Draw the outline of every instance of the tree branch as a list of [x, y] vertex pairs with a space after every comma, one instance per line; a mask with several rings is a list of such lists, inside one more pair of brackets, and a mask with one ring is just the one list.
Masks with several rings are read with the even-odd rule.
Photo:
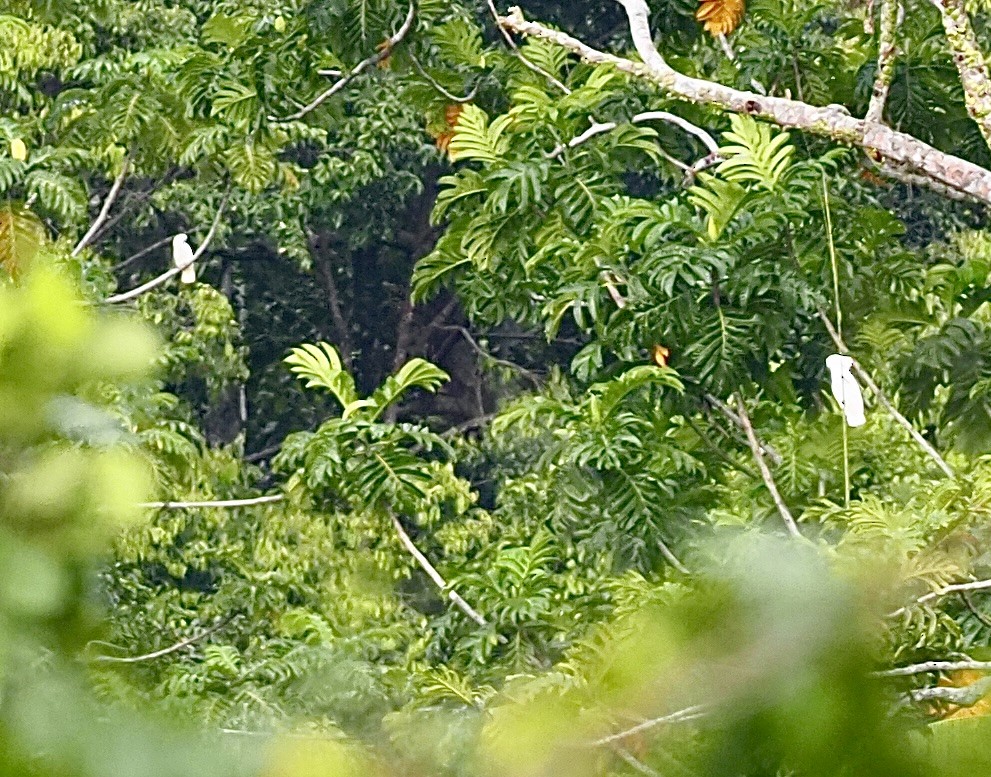
[[230, 196], [231, 190], [229, 186], [222, 199], [210, 228], [207, 234], [190, 261], [178, 267], [173, 267], [155, 278], [129, 291], [113, 295], [104, 300], [104, 304], [114, 304], [131, 300], [152, 289], [164, 283], [192, 264], [202, 256], [216, 232]]
[[466, 95], [462, 97], [455, 95], [448, 90], [429, 74], [417, 58], [410, 53], [409, 58], [420, 75], [440, 94], [452, 102], [461, 104], [469, 102], [474, 99], [477, 94], [481, 81], [477, 81], [470, 91]]
[[97, 217], [93, 222], [88, 230], [72, 250], [70, 256], [77, 257], [93, 238], [107, 219], [111, 208], [119, 193], [130, 168], [130, 153], [125, 158], [120, 173], [114, 181], [102, 205]]
[[[954, 472], [939, 453], [914, 427], [908, 419], [897, 410], [889, 399], [867, 372], [854, 360], [852, 367], [855, 376], [867, 386], [886, 410], [898, 424], [902, 426], [926, 454], [930, 456], [944, 473], [951, 478], [955, 477]], [[847, 346], [824, 311], [821, 307], [818, 311], [819, 317], [837, 348], [841, 353], [849, 353]]]
[[396, 516], [390, 512], [389, 516], [401, 542], [408, 552], [413, 556], [424, 571], [442, 592], [446, 591], [449, 599], [453, 602], [469, 617], [481, 627], [488, 626], [488, 621], [465, 601], [457, 592], [452, 589], [427, 558], [415, 545]]
[[[979, 590], [991, 589], [991, 580], [986, 579], [966, 583], [952, 584], [936, 590], [919, 597], [913, 602], [911, 606], [916, 606], [953, 593], [974, 591]], [[908, 606], [903, 606], [888, 614], [888, 617], [895, 617], [907, 611]]]
[[175, 509], [243, 507], [282, 501], [285, 496], [281, 494], [239, 499], [196, 501], [165, 501], [140, 503], [138, 507], [152, 509]]
[[663, 724], [689, 721], [703, 716], [708, 713], [705, 705], [693, 705], [672, 713], [645, 721], [630, 728], [589, 742], [589, 746], [595, 747], [609, 745]]
[[[679, 127], [688, 133], [700, 139], [709, 151], [709, 155], [719, 155], [719, 145], [708, 132], [683, 118], [665, 111], [649, 111], [639, 113], [631, 118], [630, 123], [641, 123], [654, 120], [664, 121]], [[566, 150], [577, 146], [600, 134], [614, 130], [620, 125], [616, 122], [608, 122], [602, 123], [592, 120], [591, 127], [565, 144], [560, 144], [548, 154], [548, 158], [557, 158]], [[691, 169], [688, 165], [684, 165], [686, 169]]]
[[963, 670], [991, 670], [991, 661], [981, 661], [965, 660], [955, 661], [935, 660], [892, 669], [873, 672], [872, 677], [899, 677], [934, 672], [945, 672]]
[[139, 259], [156, 250], [170, 243], [173, 236], [168, 236], [144, 248], [110, 268], [112, 272], [118, 272], [123, 270]]
[[945, 34], [959, 73], [968, 113], [977, 124], [986, 143], [991, 147], [991, 76], [966, 9], [964, 0], [931, 0], [941, 14]]
[[297, 112], [285, 118], [269, 117], [270, 121], [277, 122], [285, 122], [297, 120], [312, 112], [332, 96], [340, 91], [365, 70], [377, 64], [390, 55], [393, 48], [401, 42], [411, 30], [415, 16], [416, 10], [415, 4], [411, 3], [404, 21], [399, 29], [385, 43], [376, 53], [363, 60], [346, 75]]
[[652, 81], [673, 97], [767, 120], [786, 128], [792, 127], [865, 149], [876, 161], [885, 160], [905, 167], [909, 170], [987, 204], [991, 204], [991, 171], [955, 156], [944, 153], [914, 137], [879, 124], [850, 117], [841, 106], [816, 107], [799, 101], [742, 91], [713, 82], [683, 75], [669, 66], [655, 48], [648, 22], [648, 9], [645, 0], [618, 0], [626, 9], [634, 42], [643, 62], [636, 62], [597, 50], [569, 35], [526, 20], [518, 8], [511, 9], [510, 16], [501, 18], [501, 25], [510, 30], [548, 40], [579, 55], [588, 62], [609, 65], [640, 78]]
[[566, 95], [570, 95], [573, 91], [552, 74], [534, 63], [524, 55], [508, 32], [494, 4], [494, 0], [487, 0], [487, 5], [499, 31], [514, 55], [529, 69], [547, 80]]
[[963, 707], [971, 707], [985, 697], [991, 689], [991, 677], [986, 677], [972, 684], [963, 687], [939, 686], [911, 691], [909, 695], [912, 701], [940, 701]]
[[[708, 393], [703, 396], [706, 402], [713, 406], [731, 422], [742, 430], [746, 431], [743, 420], [740, 415], [714, 395]], [[774, 447], [758, 438], [758, 444], [761, 454], [769, 457], [776, 466], [782, 464], [782, 458], [780, 454]]]
[[878, 123], [882, 121], [884, 109], [894, 72], [895, 59], [897, 54], [895, 39], [898, 20], [898, 0], [882, 0], [880, 15], [880, 30], [879, 35], [877, 69], [869, 106], [865, 116], [865, 122]]
[[771, 495], [775, 505], [790, 534], [795, 537], [802, 536], [790, 511], [780, 494], [772, 475], [763, 457], [760, 445], [754, 431], [742, 397], [738, 392], [736, 396], [737, 411], [748, 440], [753, 456], [765, 485]]
[[147, 654], [129, 657], [120, 657], [104, 655], [97, 655], [92, 658], [93, 662], [134, 663], [155, 659], [178, 651], [216, 632], [230, 622], [233, 618], [227, 618], [212, 627], [165, 648]]

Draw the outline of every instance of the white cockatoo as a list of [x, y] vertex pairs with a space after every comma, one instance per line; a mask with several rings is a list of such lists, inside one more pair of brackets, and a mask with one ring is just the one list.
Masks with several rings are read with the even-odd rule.
[[175, 267], [182, 270], [180, 278], [183, 284], [190, 284], [196, 281], [196, 277], [195, 267], [193, 263], [194, 259], [194, 253], [188, 242], [188, 238], [185, 233], [181, 233], [174, 236], [172, 243], [173, 259]]
[[826, 358], [825, 362], [831, 378], [831, 391], [843, 411], [847, 424], [851, 427], [858, 427], [866, 424], [863, 395], [860, 387], [851, 371], [853, 360], [849, 355], [833, 354]]

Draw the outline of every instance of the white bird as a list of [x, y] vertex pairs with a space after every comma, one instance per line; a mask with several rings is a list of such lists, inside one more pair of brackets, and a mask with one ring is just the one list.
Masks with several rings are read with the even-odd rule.
[[180, 278], [182, 283], [187, 284], [195, 283], [196, 277], [196, 273], [194, 263], [194, 253], [187, 241], [188, 237], [185, 233], [181, 233], [174, 236], [172, 243], [173, 259], [175, 267], [182, 270]]
[[853, 360], [849, 355], [833, 354], [826, 358], [825, 362], [831, 377], [831, 391], [844, 413], [847, 424], [851, 427], [858, 427], [866, 424], [863, 395], [860, 387], [851, 371]]

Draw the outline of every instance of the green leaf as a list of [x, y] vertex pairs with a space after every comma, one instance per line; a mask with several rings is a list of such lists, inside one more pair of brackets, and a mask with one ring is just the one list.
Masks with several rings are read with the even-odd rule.
[[305, 344], [292, 350], [290, 355], [283, 360], [299, 379], [305, 381], [306, 388], [325, 388], [332, 392], [342, 407], [347, 408], [359, 400], [352, 376], [344, 369], [337, 350], [326, 342], [321, 342], [316, 344]]

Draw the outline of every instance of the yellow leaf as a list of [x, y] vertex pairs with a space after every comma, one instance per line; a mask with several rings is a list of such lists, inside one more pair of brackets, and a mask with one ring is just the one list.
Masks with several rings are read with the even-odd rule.
[[28, 153], [26, 145], [21, 138], [15, 138], [10, 141], [10, 153], [12, 158], [18, 161], [26, 161]]
[[652, 349], [652, 359], [658, 366], [663, 367], [667, 366], [670, 350], [666, 347], [660, 344], [655, 344]]
[[705, 30], [714, 36], [727, 35], [734, 31], [743, 17], [745, 10], [745, 0], [699, 0], [699, 6], [696, 13], [697, 20], [704, 23]]

